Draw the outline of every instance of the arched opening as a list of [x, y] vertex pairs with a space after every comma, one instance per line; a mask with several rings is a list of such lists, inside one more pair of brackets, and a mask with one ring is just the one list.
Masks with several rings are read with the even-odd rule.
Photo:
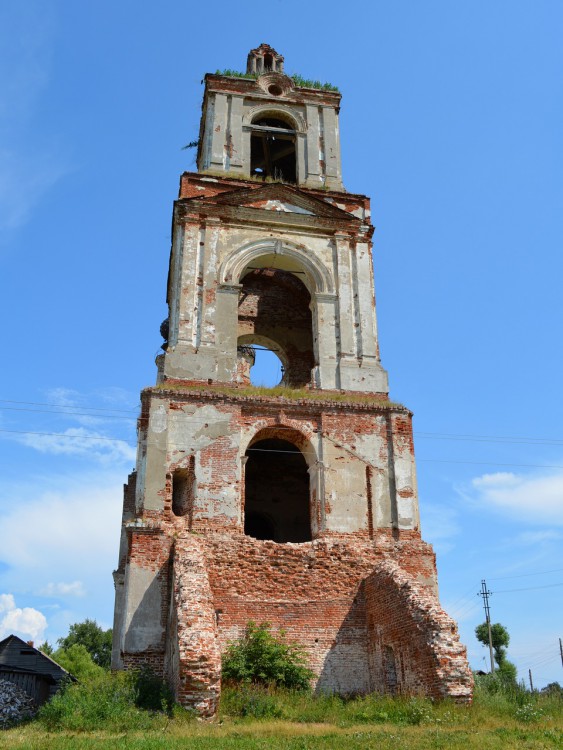
[[296, 162], [296, 136], [295, 132], [288, 123], [279, 117], [259, 116], [252, 122], [251, 141], [251, 175], [264, 179], [268, 178], [289, 183], [296, 183], [297, 179]]
[[[261, 349], [269, 350], [280, 362], [279, 371], [281, 384], [296, 388], [308, 386], [311, 382], [311, 372], [314, 366], [311, 304], [311, 297], [306, 287], [294, 273], [278, 269], [257, 267], [253, 264], [242, 280], [238, 312], [238, 331], [239, 381], [248, 383], [255, 380], [250, 373], [255, 364], [260, 365]], [[266, 382], [270, 386], [278, 383]]]
[[245, 468], [245, 534], [258, 539], [267, 539], [282, 543], [290, 542], [299, 543], [311, 541], [310, 499], [308, 466], [304, 456], [297, 446], [288, 440], [276, 437], [266, 437], [252, 443], [246, 452], [247, 460]]

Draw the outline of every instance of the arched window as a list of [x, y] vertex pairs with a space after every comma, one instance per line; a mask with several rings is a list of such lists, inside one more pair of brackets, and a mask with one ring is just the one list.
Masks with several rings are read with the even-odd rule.
[[296, 133], [287, 122], [279, 117], [260, 115], [253, 120], [251, 128], [251, 175], [291, 183], [297, 183], [296, 154]]
[[238, 311], [238, 334], [240, 382], [251, 382], [250, 370], [255, 362], [258, 347], [267, 349], [275, 353], [281, 364], [280, 380], [283, 385], [297, 388], [310, 386], [312, 375], [312, 370], [315, 364], [310, 293], [296, 273], [267, 267], [258, 267], [262, 259], [258, 259], [242, 280]]
[[274, 437], [267, 437], [251, 444], [246, 453], [247, 459], [245, 470], [245, 534], [260, 540], [272, 540], [279, 543], [289, 542], [300, 543], [310, 541], [312, 537], [311, 533], [309, 479], [307, 463], [301, 451], [291, 442], [285, 439]]

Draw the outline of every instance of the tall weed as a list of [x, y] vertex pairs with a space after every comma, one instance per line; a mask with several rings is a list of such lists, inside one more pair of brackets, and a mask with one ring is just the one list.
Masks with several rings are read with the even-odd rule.
[[[74, 731], [146, 729], [157, 728], [159, 723], [163, 723], [164, 715], [150, 712], [139, 707], [139, 703], [150, 708], [156, 707], [153, 695], [143, 687], [139, 691], [139, 674], [134, 672], [103, 673], [75, 684], [67, 683], [49, 702], [42, 706], [38, 714], [38, 721], [51, 731], [64, 729]], [[162, 710], [163, 704], [159, 693], [158, 698], [159, 704], [157, 710]]]

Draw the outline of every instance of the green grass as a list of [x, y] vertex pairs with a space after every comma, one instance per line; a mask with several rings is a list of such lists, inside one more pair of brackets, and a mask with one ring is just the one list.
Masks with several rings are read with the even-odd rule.
[[[298, 74], [293, 74], [289, 76], [297, 87], [302, 88], [308, 88], [335, 92], [339, 92], [339, 87], [327, 82], [322, 82], [318, 80], [308, 79]], [[248, 79], [254, 79], [258, 78], [258, 74], [246, 73], [230, 69], [225, 69], [223, 70], [216, 70], [215, 75]]]
[[377, 398], [370, 394], [344, 391], [331, 391], [300, 388], [294, 388], [283, 386], [268, 387], [264, 386], [231, 386], [226, 384], [186, 383], [179, 381], [165, 381], [153, 388], [159, 390], [176, 390], [222, 394], [226, 396], [241, 397], [249, 397], [282, 398], [294, 401], [299, 401], [303, 400], [328, 402], [361, 404], [388, 409], [393, 408], [404, 409], [401, 404], [384, 399]]
[[132, 681], [124, 676], [109, 675], [103, 680], [73, 686], [61, 699], [55, 715], [44, 709], [39, 718], [25, 725], [0, 733], [0, 747], [48, 750], [121, 748], [151, 750], [186, 748], [193, 750], [212, 750], [236, 748], [243, 750], [318, 750], [344, 747], [348, 750], [432, 750], [439, 748], [458, 750], [559, 750], [563, 743], [563, 703], [560, 695], [531, 694], [522, 688], [493, 690], [478, 684], [473, 706], [460, 706], [448, 701], [434, 703], [423, 698], [372, 696], [350, 699], [327, 695], [314, 697], [307, 693], [252, 687], [224, 689], [218, 719], [213, 722], [199, 722], [187, 711], [175, 707], [163, 712], [141, 710], [135, 706], [135, 692], [130, 690]]

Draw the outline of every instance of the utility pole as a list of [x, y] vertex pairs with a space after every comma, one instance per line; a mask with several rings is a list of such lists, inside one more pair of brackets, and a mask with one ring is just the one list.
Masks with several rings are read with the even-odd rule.
[[560, 653], [562, 665], [563, 667], [563, 645], [562, 640], [560, 637], [559, 639]]
[[530, 689], [533, 694], [534, 690], [534, 689], [532, 677], [532, 672], [530, 668], [529, 671], [529, 677]]
[[489, 645], [490, 652], [491, 674], [494, 674], [495, 669], [494, 662], [492, 638], [490, 614], [489, 597], [493, 592], [487, 590], [486, 581], [483, 579], [481, 583], [482, 588], [478, 595], [482, 596], [483, 600], [486, 618], [486, 622], [488, 627]]

